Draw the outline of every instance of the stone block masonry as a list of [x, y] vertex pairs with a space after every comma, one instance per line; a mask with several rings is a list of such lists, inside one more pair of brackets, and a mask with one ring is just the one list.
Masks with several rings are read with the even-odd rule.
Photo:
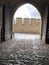
[[[19, 32], [24, 33], [29, 33], [40, 34], [41, 22], [41, 20], [39, 19], [35, 19], [31, 18], [31, 20], [28, 18], [24, 18], [24, 20], [22, 22], [22, 18], [16, 18], [16, 23], [12, 22], [15, 23], [13, 25], [13, 29], [12, 29], [14, 33], [18, 32], [19, 34]], [[23, 22], [23, 24], [21, 23]]]

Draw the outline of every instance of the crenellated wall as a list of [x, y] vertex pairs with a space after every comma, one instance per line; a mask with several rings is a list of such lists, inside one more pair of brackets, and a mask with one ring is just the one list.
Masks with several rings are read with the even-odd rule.
[[29, 33], [40, 34], [40, 30], [41, 20], [40, 19], [36, 19], [30, 18], [32, 19], [26, 18], [25, 17], [23, 21], [22, 22], [22, 18], [17, 18], [16, 20], [16, 24], [13, 24], [13, 32], [16, 33], [16, 32]]

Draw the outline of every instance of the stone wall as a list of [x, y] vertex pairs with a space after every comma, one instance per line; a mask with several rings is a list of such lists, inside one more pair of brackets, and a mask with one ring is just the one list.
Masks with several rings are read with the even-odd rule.
[[13, 24], [13, 30], [14, 34], [15, 32], [28, 33], [40, 34], [40, 26], [41, 20], [39, 19], [35, 19], [31, 18], [33, 19], [25, 18], [24, 19], [22, 22], [22, 18], [17, 18], [16, 20], [16, 24]]
[[47, 21], [48, 11], [48, 7], [45, 7], [45, 9], [43, 15], [42, 27], [42, 40], [44, 40], [45, 42], [46, 38], [46, 33]]
[[9, 7], [5, 7], [5, 41], [11, 39], [11, 13]]
[[0, 43], [1, 41], [1, 34], [2, 22], [2, 7], [0, 5]]

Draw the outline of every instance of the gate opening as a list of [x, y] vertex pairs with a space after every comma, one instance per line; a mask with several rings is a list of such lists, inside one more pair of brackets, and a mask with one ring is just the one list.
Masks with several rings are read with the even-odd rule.
[[12, 30], [13, 38], [22, 39], [40, 39], [41, 33], [41, 16], [37, 8], [32, 5], [28, 3], [27, 3], [23, 5], [18, 8], [15, 13], [13, 19], [13, 23]]

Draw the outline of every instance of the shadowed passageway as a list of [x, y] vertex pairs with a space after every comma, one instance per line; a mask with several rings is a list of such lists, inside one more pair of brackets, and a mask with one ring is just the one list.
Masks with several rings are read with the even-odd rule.
[[[45, 44], [48, 43], [49, 43], [49, 0], [0, 0], [0, 65], [49, 65], [49, 44]], [[28, 29], [27, 33], [30, 29], [31, 31], [34, 29], [31, 29], [35, 26], [31, 27], [32, 23], [31, 25], [32, 18], [31, 17], [33, 16], [30, 17], [30, 13], [31, 13], [31, 15], [35, 14], [33, 13], [32, 7], [30, 8], [32, 9], [28, 9], [30, 7], [27, 6], [25, 10], [25, 7], [23, 11], [22, 9], [24, 8], [20, 9], [22, 10], [22, 14], [25, 14], [23, 15], [27, 14], [27, 16], [25, 17], [20, 18], [19, 20], [17, 19], [16, 21], [22, 20], [20, 21], [22, 22], [17, 23], [13, 20], [15, 12], [19, 9], [19, 7], [23, 6], [23, 5], [27, 4], [28, 3], [36, 7], [39, 12], [41, 16], [41, 20], [40, 33], [41, 40], [36, 40], [38, 39], [34, 40], [32, 38], [28, 39], [22, 39], [24, 40], [20, 39], [13, 38], [13, 33], [16, 33], [16, 30], [15, 32], [12, 30], [13, 26], [12, 28], [13, 22], [15, 25], [15, 23], [19, 25], [17, 28], [17, 30], [19, 30], [18, 32], [20, 32], [20, 31], [23, 33], [25, 32], [25, 34], [27, 29]], [[25, 20], [30, 21], [29, 23], [24, 21], [27, 21]], [[37, 14], [36, 12], [35, 15], [36, 19], [37, 19], [36, 13]], [[22, 28], [20, 26], [19, 23], [21, 24]], [[35, 31], [38, 29], [34, 28]], [[32, 12], [29, 13], [29, 10]], [[28, 20], [29, 17], [30, 20]], [[21, 14], [20, 10], [19, 11]], [[19, 15], [21, 16], [20, 13]], [[21, 29], [22, 29], [22, 31], [20, 30]], [[26, 14], [25, 12], [26, 10]], [[23, 29], [23, 27], [25, 28]], [[25, 27], [24, 26], [25, 26], [27, 27]], [[12, 38], [14, 39], [11, 39]], [[4, 43], [1, 43], [2, 42]]]

